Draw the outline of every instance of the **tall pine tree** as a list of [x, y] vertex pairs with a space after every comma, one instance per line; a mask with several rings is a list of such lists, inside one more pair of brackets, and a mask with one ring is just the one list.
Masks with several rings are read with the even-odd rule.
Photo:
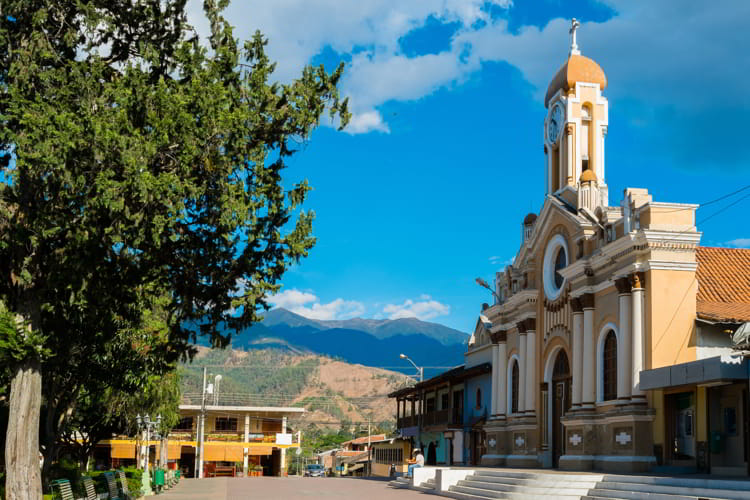
[[[170, 331], [162, 354], [166, 363], [189, 352], [196, 335], [208, 335], [213, 345], [226, 345], [232, 332], [255, 322], [289, 263], [303, 257], [314, 244], [311, 229], [313, 214], [298, 210], [310, 188], [304, 181], [285, 191], [281, 182], [286, 160], [319, 124], [326, 110], [344, 126], [349, 119], [346, 100], [340, 100], [337, 89], [343, 66], [329, 74], [322, 68], [306, 67], [297, 81], [284, 85], [270, 83], [274, 66], [264, 52], [265, 41], [260, 33], [241, 45], [221, 14], [228, 1], [205, 0], [204, 11], [212, 29], [209, 41], [202, 43], [187, 22], [184, 0], [2, 0], [0, 7], [0, 300], [12, 321], [0, 330], [0, 359], [11, 364], [10, 410], [6, 444], [7, 498], [37, 500], [41, 495], [39, 464], [39, 419], [44, 371], [60, 369], [76, 345], [92, 352], [123, 340], [117, 333], [124, 328], [139, 328], [143, 310], [166, 291], [170, 299], [166, 309]], [[64, 344], [63, 360], [48, 362]]]

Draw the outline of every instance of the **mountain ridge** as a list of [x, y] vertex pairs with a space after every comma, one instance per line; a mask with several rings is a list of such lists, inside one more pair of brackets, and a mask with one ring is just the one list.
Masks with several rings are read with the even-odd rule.
[[278, 325], [285, 325], [293, 327], [308, 326], [320, 330], [342, 329], [363, 331], [381, 340], [398, 335], [422, 335], [436, 340], [444, 345], [464, 344], [468, 341], [469, 335], [441, 324], [423, 321], [415, 318], [381, 319], [355, 318], [344, 320], [319, 320], [307, 318], [284, 308], [280, 307], [267, 311], [261, 324], [267, 327], [272, 328]]

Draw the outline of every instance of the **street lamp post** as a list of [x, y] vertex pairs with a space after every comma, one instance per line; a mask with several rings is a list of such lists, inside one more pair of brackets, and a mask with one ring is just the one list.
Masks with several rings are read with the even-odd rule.
[[475, 282], [480, 286], [490, 291], [495, 298], [498, 304], [502, 303], [502, 299], [500, 297], [492, 287], [483, 279], [479, 277], [477, 277], [476, 279], [475, 277]]
[[146, 437], [145, 444], [144, 471], [142, 476], [141, 495], [153, 495], [153, 492], [151, 488], [149, 470], [149, 444], [151, 431], [159, 426], [161, 422], [161, 416], [158, 414], [155, 420], [151, 420], [147, 413], [143, 418], [139, 413], [136, 418], [138, 430], [141, 432], [145, 431]]
[[407, 356], [405, 354], [401, 353], [399, 357], [408, 361], [412, 364], [417, 371], [419, 378], [419, 382], [423, 381], [424, 368], [419, 366]]
[[[421, 447], [421, 438], [422, 416], [425, 410], [422, 406], [422, 401], [420, 397], [420, 414], [418, 418], [417, 427], [417, 447]], [[405, 354], [401, 353], [399, 357], [408, 361], [412, 364], [417, 371], [419, 378], [419, 382], [423, 382], [424, 368], [419, 366]]]

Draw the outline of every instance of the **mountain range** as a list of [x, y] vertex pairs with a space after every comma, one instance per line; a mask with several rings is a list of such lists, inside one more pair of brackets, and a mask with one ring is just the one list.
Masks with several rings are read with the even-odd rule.
[[[411, 366], [399, 358], [399, 354], [405, 353], [420, 366], [454, 366], [462, 363], [468, 335], [445, 326], [412, 318], [381, 320], [357, 318], [346, 320], [317, 320], [306, 318], [282, 307], [267, 312], [262, 322], [254, 325], [232, 339], [232, 347], [250, 350], [271, 348], [285, 350], [294, 354], [318, 354], [342, 359], [350, 363], [356, 363], [368, 366]], [[432, 377], [434, 372], [425, 374]]]

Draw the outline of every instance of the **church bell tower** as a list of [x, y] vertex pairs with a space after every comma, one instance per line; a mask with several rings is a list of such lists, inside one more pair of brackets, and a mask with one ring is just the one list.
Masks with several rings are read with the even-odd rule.
[[608, 205], [608, 190], [605, 178], [605, 141], [608, 123], [608, 100], [600, 94], [607, 86], [607, 78], [600, 66], [593, 60], [581, 55], [576, 38], [576, 32], [581, 24], [573, 18], [570, 32], [572, 41], [568, 58], [553, 78], [547, 90], [544, 104], [548, 111], [544, 124], [544, 148], [546, 160], [546, 194], [557, 194], [583, 208], [593, 211], [598, 207]]

